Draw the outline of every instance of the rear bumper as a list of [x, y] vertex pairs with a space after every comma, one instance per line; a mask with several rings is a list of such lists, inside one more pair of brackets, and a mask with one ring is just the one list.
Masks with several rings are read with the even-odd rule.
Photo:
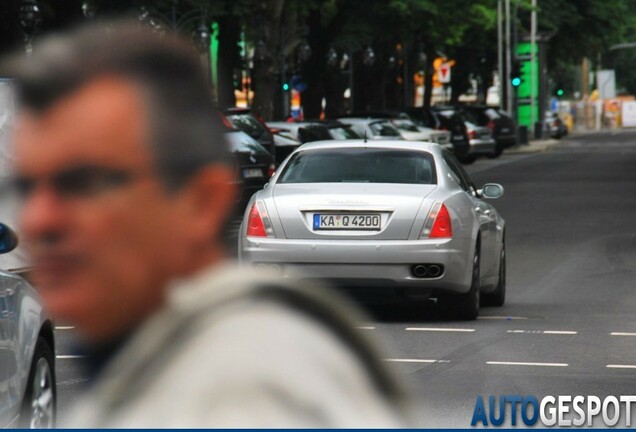
[[496, 141], [491, 138], [489, 139], [471, 139], [469, 143], [470, 143], [470, 147], [469, 154], [472, 155], [487, 154], [491, 154], [495, 152], [496, 146]]
[[[470, 287], [472, 266], [473, 242], [469, 239], [398, 241], [310, 240], [266, 239], [242, 237], [240, 247], [240, 259], [243, 264], [251, 265], [268, 264], [278, 264], [282, 276], [288, 278], [319, 278], [328, 280], [337, 285], [350, 285], [367, 286], [371, 280], [375, 285], [407, 288], [417, 291], [427, 292], [432, 290], [445, 292], [466, 293]], [[439, 277], [427, 279], [415, 277], [412, 273], [413, 264], [436, 264], [444, 266], [444, 271]]]

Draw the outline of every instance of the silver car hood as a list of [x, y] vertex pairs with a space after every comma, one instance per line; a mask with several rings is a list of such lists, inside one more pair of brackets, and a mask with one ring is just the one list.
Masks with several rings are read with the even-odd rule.
[[[432, 202], [424, 203], [425, 199], [436, 189], [438, 185], [340, 183], [315, 183], [311, 184], [275, 184], [271, 193], [274, 206], [285, 235], [289, 239], [327, 239], [331, 238], [348, 239], [408, 240], [417, 215], [423, 205], [431, 206]], [[378, 231], [315, 231], [311, 223], [314, 214], [323, 212], [332, 213], [342, 212], [350, 214], [380, 214], [382, 218], [382, 228]]]

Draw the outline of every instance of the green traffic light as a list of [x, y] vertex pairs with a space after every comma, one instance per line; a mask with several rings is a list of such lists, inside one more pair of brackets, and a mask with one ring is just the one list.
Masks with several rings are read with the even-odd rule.
[[558, 89], [556, 93], [559, 97], [564, 95], [564, 90], [562, 89]]
[[517, 87], [521, 85], [521, 78], [517, 77], [513, 78], [512, 77], [512, 82], [511, 80], [512, 86]]
[[283, 91], [288, 91], [289, 89], [289, 85], [288, 83], [284, 83], [283, 86]]

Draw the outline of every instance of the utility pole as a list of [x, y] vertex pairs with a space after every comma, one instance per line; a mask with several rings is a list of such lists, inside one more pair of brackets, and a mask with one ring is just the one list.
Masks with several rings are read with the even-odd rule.
[[532, 0], [531, 23], [531, 42], [530, 79], [531, 93], [530, 91], [531, 105], [530, 125], [534, 128], [536, 119], [535, 117], [536, 99], [536, 92], [535, 83], [536, 79], [535, 72], [538, 70], [537, 65], [536, 44], [537, 28], [537, 0]]
[[[511, 56], [512, 45], [511, 40], [510, 4], [510, 0], [505, 0], [506, 29], [506, 75], [510, 74], [512, 61]], [[506, 94], [507, 98], [506, 109], [515, 119], [516, 117], [515, 113], [512, 113], [513, 107], [513, 99], [512, 88], [510, 80], [508, 76], [504, 77], [506, 85]]]
[[498, 78], [499, 82], [498, 84], [499, 102], [500, 106], [503, 106], [504, 100], [504, 79], [503, 56], [503, 19], [502, 0], [498, 0], [497, 9], [497, 16], [498, 38]]

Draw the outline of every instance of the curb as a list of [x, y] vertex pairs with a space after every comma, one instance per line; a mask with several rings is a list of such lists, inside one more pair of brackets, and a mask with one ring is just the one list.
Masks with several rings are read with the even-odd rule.
[[551, 147], [559, 143], [561, 141], [554, 139], [549, 139], [545, 140], [536, 140], [532, 141], [528, 144], [524, 144], [522, 145], [518, 144], [512, 147], [505, 149], [504, 154], [523, 154], [536, 153], [543, 152], [547, 150]]

